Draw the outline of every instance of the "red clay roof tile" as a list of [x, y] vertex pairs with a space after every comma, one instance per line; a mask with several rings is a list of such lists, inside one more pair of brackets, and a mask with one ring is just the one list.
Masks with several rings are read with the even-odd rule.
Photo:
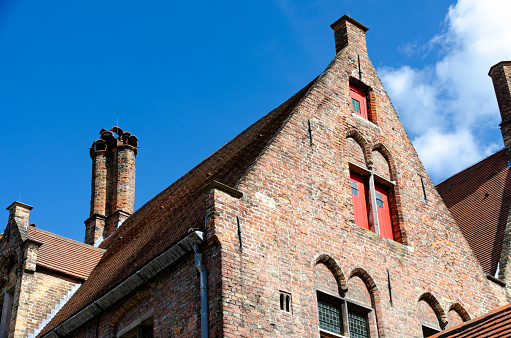
[[511, 202], [511, 173], [507, 165], [507, 158], [505, 150], [502, 150], [440, 183], [436, 187], [482, 267], [484, 272], [491, 275], [495, 274], [501, 253], [504, 233]]
[[432, 338], [492, 338], [498, 338], [511, 337], [511, 306], [508, 304], [485, 315], [473, 319], [430, 337]]
[[28, 229], [28, 236], [32, 239], [42, 243], [38, 250], [37, 259], [37, 265], [49, 269], [83, 280], [87, 279], [90, 273], [103, 255], [104, 250], [48, 232], [35, 227], [30, 226]]

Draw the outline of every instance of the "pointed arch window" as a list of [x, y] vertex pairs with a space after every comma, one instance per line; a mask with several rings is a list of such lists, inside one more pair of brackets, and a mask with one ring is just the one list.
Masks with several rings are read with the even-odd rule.
[[392, 200], [391, 196], [394, 188], [394, 182], [389, 181], [372, 171], [360, 167], [353, 163], [349, 162], [350, 172], [350, 184], [352, 199], [355, 224], [361, 227], [374, 232], [380, 236], [388, 239], [395, 240], [394, 231], [394, 226], [392, 218]]

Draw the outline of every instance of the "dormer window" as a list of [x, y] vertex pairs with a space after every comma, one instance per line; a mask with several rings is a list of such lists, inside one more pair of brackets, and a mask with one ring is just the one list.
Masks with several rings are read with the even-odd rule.
[[368, 119], [367, 108], [367, 102], [365, 93], [360, 90], [359, 89], [352, 86], [350, 86], [350, 96], [351, 100], [352, 112], [365, 119]]

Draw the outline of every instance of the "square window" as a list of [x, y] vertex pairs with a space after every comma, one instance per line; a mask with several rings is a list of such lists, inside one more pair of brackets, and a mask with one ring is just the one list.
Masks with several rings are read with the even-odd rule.
[[369, 338], [369, 313], [371, 313], [372, 309], [355, 303], [340, 297], [318, 291], [317, 290], [318, 302], [319, 327], [322, 332], [321, 336], [331, 337], [330, 333], [347, 336], [351, 338]]

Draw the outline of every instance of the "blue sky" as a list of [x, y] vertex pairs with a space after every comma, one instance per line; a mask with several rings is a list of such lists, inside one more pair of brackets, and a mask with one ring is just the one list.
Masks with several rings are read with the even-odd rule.
[[[34, 206], [30, 220], [39, 227], [82, 241], [84, 234], [84, 222], [89, 213], [91, 166], [88, 150], [101, 128], [110, 128], [119, 122], [120, 127], [138, 136], [140, 149], [137, 158], [136, 209], [142, 205], [244, 129], [292, 95], [323, 71], [334, 56], [333, 30], [328, 26], [345, 13], [369, 27], [367, 39], [369, 53], [406, 128], [434, 181], [438, 182], [503, 146], [498, 127], [500, 119], [488, 71], [490, 65], [511, 56], [510, 33], [502, 6], [510, 6], [504, 1], [493, 1], [488, 4], [475, 0], [414, 2], [410, 1], [239, 1], [205, 2], [134, 1], [54, 1], [0, 0], [0, 140], [2, 144], [0, 151], [0, 205], [6, 207], [21, 196], [21, 201]], [[6, 224], [8, 214], [6, 210], [2, 221]]]

